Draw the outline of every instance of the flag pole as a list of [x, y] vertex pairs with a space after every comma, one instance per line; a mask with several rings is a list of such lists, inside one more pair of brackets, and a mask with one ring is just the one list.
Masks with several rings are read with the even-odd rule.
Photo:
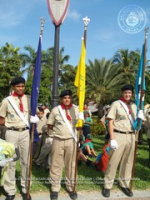
[[[29, 160], [30, 161], [29, 164], [28, 177], [27, 182], [28, 180], [27, 189], [27, 200], [30, 200], [30, 186], [31, 180], [32, 164], [32, 159], [33, 149], [34, 135], [35, 127], [35, 123], [32, 123], [31, 128], [30, 144], [30, 152], [29, 157], [30, 155]], [[44, 25], [45, 21], [43, 17], [41, 17], [41, 24], [40, 33], [40, 37], [42, 37], [43, 33]], [[35, 100], [36, 102], [36, 97]], [[33, 116], [33, 113], [32, 114]]]
[[[140, 97], [139, 110], [143, 109], [142, 108], [142, 99], [144, 96], [145, 91], [143, 89], [143, 85], [145, 74], [146, 57], [147, 45], [147, 40], [148, 32], [149, 28], [147, 27], [145, 30], [145, 43], [144, 52], [143, 67], [142, 73], [141, 86]], [[133, 162], [132, 172], [130, 184], [130, 188], [131, 192], [133, 190], [133, 186], [135, 170], [135, 165], [137, 152], [138, 144], [139, 136], [140, 120], [142, 120], [138, 118], [138, 127], [136, 132], [135, 143], [134, 157]]]
[[[79, 143], [79, 139], [81, 132], [81, 128], [83, 127], [79, 127], [79, 123], [77, 129], [77, 136], [76, 151], [76, 159], [75, 168], [74, 181], [74, 185], [73, 190], [74, 194], [76, 191], [76, 184], [77, 180], [76, 182], [77, 177], [77, 173], [78, 159], [78, 151]], [[90, 19], [86, 16], [87, 17], [83, 18], [84, 24], [84, 39], [83, 37], [84, 41], [84, 45], [86, 49], [86, 44], [87, 32], [87, 28], [88, 24], [90, 21]]]

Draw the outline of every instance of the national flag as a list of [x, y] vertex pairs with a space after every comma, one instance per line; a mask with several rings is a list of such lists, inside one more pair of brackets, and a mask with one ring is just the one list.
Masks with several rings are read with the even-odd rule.
[[[144, 64], [145, 44], [143, 44], [142, 52], [140, 60], [139, 69], [138, 67], [138, 72], [135, 85], [135, 102], [137, 106], [137, 115], [139, 110], [143, 110], [144, 106], [144, 95], [143, 95], [141, 104], [141, 108], [140, 105], [140, 103], [141, 91], [145, 91], [146, 90], [145, 81], [145, 76], [142, 78], [144, 68]], [[135, 130], [140, 130], [142, 124], [142, 120], [141, 120], [137, 118], [134, 123], [134, 126]], [[140, 126], [138, 126], [138, 120], [140, 120]], [[143, 89], [142, 86], [142, 79], [143, 81]]]
[[[77, 88], [77, 95], [79, 99], [79, 112], [83, 112], [84, 103], [85, 97], [85, 70], [86, 72], [85, 68], [85, 64], [86, 52], [84, 41], [85, 40], [82, 40], [82, 44], [81, 51], [80, 60], [78, 66], [76, 75], [75, 79], [74, 84]], [[83, 120], [79, 119], [76, 126], [78, 127], [82, 127], [83, 125]]]
[[[32, 116], [35, 116], [37, 111], [37, 105], [39, 94], [40, 79], [41, 71], [41, 57], [42, 41], [42, 35], [40, 35], [39, 40], [37, 54], [36, 58], [35, 67], [33, 81], [32, 87], [31, 98], [31, 110]], [[39, 137], [36, 129], [36, 125], [35, 127], [34, 136], [34, 142], [35, 142], [39, 141]]]

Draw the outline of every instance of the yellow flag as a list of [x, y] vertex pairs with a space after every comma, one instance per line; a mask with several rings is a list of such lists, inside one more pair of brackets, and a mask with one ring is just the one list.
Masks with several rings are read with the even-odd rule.
[[[75, 79], [74, 84], [77, 88], [77, 95], [79, 99], [79, 112], [83, 112], [84, 103], [85, 97], [85, 73], [86, 75], [85, 70], [85, 64], [86, 52], [85, 47], [84, 40], [82, 40], [82, 45], [80, 59], [78, 66], [76, 75]], [[83, 120], [80, 120], [79, 118], [77, 125], [75, 126], [80, 127], [84, 126], [83, 125]]]

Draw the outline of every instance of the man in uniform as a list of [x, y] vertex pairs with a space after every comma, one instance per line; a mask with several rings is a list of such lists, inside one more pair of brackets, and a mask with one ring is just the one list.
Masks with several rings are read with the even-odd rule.
[[[11, 143], [15, 145], [15, 147], [18, 147], [20, 151], [20, 156], [21, 174], [21, 178], [22, 194], [23, 200], [27, 200], [27, 181], [29, 157], [29, 142], [30, 138], [29, 131], [29, 114], [31, 110], [30, 105], [30, 97], [24, 94], [25, 88], [25, 79], [21, 77], [15, 77], [11, 82], [11, 86], [12, 86], [14, 91], [12, 95], [4, 99], [0, 108], [0, 123], [1, 125], [5, 125], [7, 129], [5, 137], [6, 137], [6, 141]], [[5, 200], [13, 200], [15, 197], [16, 190], [15, 185], [15, 162], [11, 162], [9, 165], [6, 176], [4, 184], [4, 188], [7, 194], [7, 196]], [[31, 116], [30, 121], [31, 123], [35, 123], [38, 121], [37, 117]]]
[[77, 195], [76, 191], [74, 194], [73, 189], [74, 184], [75, 166], [76, 144], [76, 133], [75, 126], [77, 122], [78, 118], [78, 108], [73, 105], [72, 102], [72, 92], [69, 90], [64, 90], [60, 95], [60, 99], [61, 103], [60, 105], [52, 109], [47, 123], [49, 128], [54, 136], [54, 137], [51, 149], [51, 165], [50, 172], [51, 188], [51, 192], [50, 196], [51, 200], [57, 200], [58, 198], [58, 193], [60, 189], [60, 185], [62, 176], [62, 171], [64, 165], [65, 167], [65, 174], [66, 186], [71, 199], [77, 199]]
[[[129, 84], [122, 86], [122, 97], [117, 101], [113, 102], [110, 108], [109, 112], [107, 116], [108, 120], [108, 125], [110, 137], [110, 145], [109, 162], [104, 179], [104, 186], [102, 192], [103, 196], [105, 197], [109, 197], [110, 195], [110, 189], [112, 188], [117, 169], [117, 168], [120, 162], [119, 176], [118, 174], [118, 176], [119, 186], [124, 193], [130, 197], [134, 194], [130, 191], [129, 186], [131, 175], [133, 162], [135, 145], [135, 131], [133, 127], [134, 120], [136, 119], [136, 115], [137, 109], [135, 103], [131, 102], [131, 98], [133, 94], [133, 86]], [[141, 115], [139, 111], [138, 118], [143, 118], [143, 112]]]

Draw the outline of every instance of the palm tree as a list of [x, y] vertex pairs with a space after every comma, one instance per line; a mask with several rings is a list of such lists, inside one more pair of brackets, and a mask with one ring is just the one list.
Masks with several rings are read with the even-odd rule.
[[28, 75], [27, 79], [29, 79], [32, 75], [33, 77], [34, 68], [35, 66], [36, 52], [30, 45], [26, 46], [25, 45], [24, 49], [29, 52], [27, 53], [22, 53], [21, 56], [22, 62], [22, 66], [24, 69], [22, 71], [23, 74], [27, 72], [27, 77]]
[[95, 100], [98, 105], [99, 114], [99, 117], [102, 116], [102, 109], [104, 104], [112, 95], [112, 97], [114, 96], [113, 89], [116, 86], [117, 82], [114, 78], [116, 77], [116, 73], [115, 64], [114, 66], [111, 60], [106, 61], [105, 58], [103, 58], [100, 60], [95, 59], [93, 63], [90, 59], [89, 61], [89, 65], [87, 66], [86, 79], [86, 98], [90, 98], [94, 100]]
[[125, 49], [119, 49], [115, 54], [113, 58], [113, 62], [116, 66], [117, 64], [117, 70], [118, 76], [116, 76], [120, 81], [120, 85], [127, 84], [127, 83], [132, 84], [134, 85], [135, 81], [135, 76], [137, 73], [138, 67], [140, 60], [140, 52], [139, 50], [133, 51], [129, 51], [128, 49], [124, 50]]

